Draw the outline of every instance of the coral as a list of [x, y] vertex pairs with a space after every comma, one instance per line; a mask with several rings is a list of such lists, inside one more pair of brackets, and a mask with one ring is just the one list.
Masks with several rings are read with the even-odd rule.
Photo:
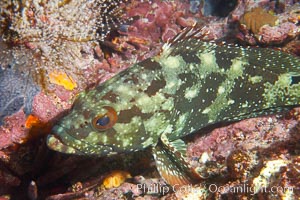
[[[236, 34], [236, 38], [242, 42], [247, 44], [254, 45], [260, 44], [265, 45], [281, 45], [297, 37], [300, 33], [298, 25], [298, 18], [299, 4], [294, 4], [290, 2], [285, 4], [286, 5], [282, 11], [275, 14], [276, 6], [271, 2], [263, 2], [249, 3], [252, 2], [248, 0], [246, 4], [240, 4], [233, 13], [232, 21], [239, 21], [241, 24], [239, 28], [239, 32]], [[248, 10], [253, 7], [253, 10], [248, 12], [244, 14], [239, 10]]]
[[[168, 29], [164, 26], [167, 26], [171, 21], [175, 22], [176, 20], [176, 15], [174, 15], [174, 12], [178, 12], [179, 8], [183, 6], [182, 4], [173, 4], [166, 2], [156, 1], [155, 0], [151, 6], [149, 3], [142, 3], [137, 5], [132, 9], [129, 10], [128, 15], [131, 17], [137, 15], [142, 17], [132, 24], [132, 26], [135, 26], [137, 31], [138, 29], [137, 35], [141, 36], [148, 37], [150, 36], [152, 41], [154, 41], [158, 42], [162, 32], [166, 29]], [[178, 33], [179, 29], [175, 27], [174, 33]], [[174, 26], [176, 24], [170, 23]]]
[[263, 44], [279, 44], [283, 42], [281, 41], [286, 41], [286, 40], [294, 38], [299, 32], [298, 28], [295, 24], [289, 22], [283, 23], [278, 26], [275, 27], [265, 26], [261, 28], [259, 34], [262, 36], [258, 38], [258, 41]]
[[246, 27], [256, 34], [260, 31], [260, 28], [266, 25], [273, 26], [275, 26], [278, 22], [278, 17], [275, 16], [267, 12], [260, 7], [258, 7], [253, 9], [251, 10], [253, 11], [245, 13], [241, 19], [241, 23], [246, 25]]
[[54, 94], [50, 96], [45, 94], [46, 93], [39, 93], [34, 99], [33, 104], [34, 106], [32, 110], [32, 115], [38, 117], [41, 122], [46, 122], [44, 123], [50, 122], [58, 115], [67, 109], [69, 109], [71, 106], [70, 98], [74, 97], [73, 96], [70, 92], [64, 90], [59, 93], [62, 97], [68, 99], [66, 100], [61, 99], [58, 95]]
[[1, 126], [0, 129], [0, 148], [1, 150], [8, 147], [13, 146], [15, 143], [20, 144], [24, 143], [24, 142], [28, 136], [28, 131], [26, 131], [22, 124], [25, 124], [26, 118], [25, 114], [21, 111], [19, 111], [13, 115], [6, 118], [6, 120], [12, 122], [5, 126]]

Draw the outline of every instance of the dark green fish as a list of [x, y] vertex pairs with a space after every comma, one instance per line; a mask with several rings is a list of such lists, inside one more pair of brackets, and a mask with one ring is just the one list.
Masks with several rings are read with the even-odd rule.
[[282, 52], [258, 48], [245, 48], [230, 46], [219, 46], [215, 44], [203, 42], [193, 37], [197, 31], [191, 29], [182, 33], [171, 43], [164, 45], [160, 54], [136, 64], [93, 89], [79, 94], [70, 113], [61, 120], [53, 129], [53, 135], [49, 136], [47, 141], [49, 148], [66, 153], [102, 156], [126, 152], [136, 151], [152, 146], [155, 160], [161, 176], [169, 183], [182, 185], [198, 181], [198, 176], [186, 162], [186, 146], [180, 138], [196, 131], [208, 125], [223, 122], [235, 121], [258, 116], [270, 114], [287, 110], [300, 104], [300, 59]]

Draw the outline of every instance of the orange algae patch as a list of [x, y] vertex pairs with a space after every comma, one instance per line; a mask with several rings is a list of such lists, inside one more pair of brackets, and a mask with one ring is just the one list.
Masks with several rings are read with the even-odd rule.
[[132, 178], [131, 177], [130, 173], [125, 171], [117, 170], [118, 171], [113, 171], [108, 175], [105, 178], [103, 182], [103, 186], [107, 189], [118, 187], [128, 178]]
[[29, 129], [29, 135], [28, 133], [27, 137], [24, 137], [22, 142], [19, 143], [25, 143], [32, 140], [40, 138], [41, 136], [49, 134], [51, 130], [52, 126], [52, 124], [50, 123], [46, 123], [42, 121], [37, 117], [31, 114], [27, 117], [27, 118], [24, 125], [26, 129]]
[[64, 88], [68, 90], [72, 90], [77, 87], [77, 85], [75, 81], [69, 76], [65, 73], [60, 71], [52, 71], [49, 76], [50, 82], [64, 87]]
[[25, 125], [25, 127], [29, 129], [33, 127], [31, 126], [35, 126], [40, 124], [41, 123], [38, 117], [37, 117], [33, 115], [29, 115], [26, 120]]
[[278, 17], [271, 14], [259, 7], [252, 9], [252, 11], [245, 13], [243, 17], [241, 19], [241, 23], [246, 25], [246, 27], [256, 34], [259, 33], [261, 27], [265, 25], [275, 26], [277, 24], [278, 18]]

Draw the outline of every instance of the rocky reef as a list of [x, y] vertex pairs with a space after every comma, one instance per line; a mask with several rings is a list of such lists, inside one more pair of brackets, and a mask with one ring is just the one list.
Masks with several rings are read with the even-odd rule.
[[[50, 131], [54, 123], [69, 110], [77, 94], [82, 91], [106, 80], [134, 63], [158, 54], [162, 45], [181, 32], [183, 28], [195, 25], [202, 27], [203, 40], [213, 40], [242, 45], [257, 45], [261, 47], [275, 48], [300, 57], [299, 28], [299, 3], [289, 0], [269, 1], [239, 0], [159, 1], [161, 0], [144, 1], [58, 1], [24, 0], [26, 1], [1, 1], [0, 6], [1, 33], [0, 72], [0, 198], [5, 199], [122, 199], [192, 199], [229, 199], [237, 195], [239, 199], [276, 199], [275, 195], [284, 198], [296, 199], [300, 197], [299, 185], [300, 157], [299, 153], [300, 113], [299, 108], [283, 114], [245, 120], [237, 123], [210, 127], [184, 139], [189, 144], [187, 153], [190, 163], [201, 175], [205, 180], [201, 183], [178, 190], [169, 186], [159, 177], [149, 151], [147, 150], [129, 155], [119, 155], [109, 158], [93, 158], [65, 155], [50, 151], [45, 144], [45, 137]], [[106, 13], [104, 2], [112, 8], [105, 19], [102, 13]], [[119, 12], [118, 6], [125, 11]]]

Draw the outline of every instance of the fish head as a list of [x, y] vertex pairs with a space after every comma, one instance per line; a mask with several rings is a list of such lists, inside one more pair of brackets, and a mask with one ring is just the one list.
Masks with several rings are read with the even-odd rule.
[[77, 99], [73, 108], [67, 116], [66, 116], [55, 125], [52, 130], [52, 134], [47, 137], [47, 145], [52, 149], [60, 152], [74, 154], [82, 154], [102, 156], [125, 152], [136, 151], [145, 147], [146, 133], [142, 118], [142, 117], [135, 107], [131, 108], [132, 109], [121, 110], [115, 104], [103, 103], [99, 103], [91, 107], [85, 106], [83, 102], [79, 102], [83, 99]]
[[117, 80], [113, 80], [100, 87], [89, 91], [80, 93], [77, 97], [70, 112], [59, 121], [53, 128], [51, 133], [47, 139], [47, 145], [52, 149], [60, 152], [72, 154], [93, 155], [102, 156], [115, 154], [125, 152], [130, 152], [143, 149], [153, 144], [157, 138], [145, 129], [145, 120], [149, 122], [149, 118], [153, 118], [156, 113], [150, 110], [142, 111], [142, 103], [137, 102], [145, 98], [143, 92], [139, 92], [137, 88], [124, 84], [119, 84]]

